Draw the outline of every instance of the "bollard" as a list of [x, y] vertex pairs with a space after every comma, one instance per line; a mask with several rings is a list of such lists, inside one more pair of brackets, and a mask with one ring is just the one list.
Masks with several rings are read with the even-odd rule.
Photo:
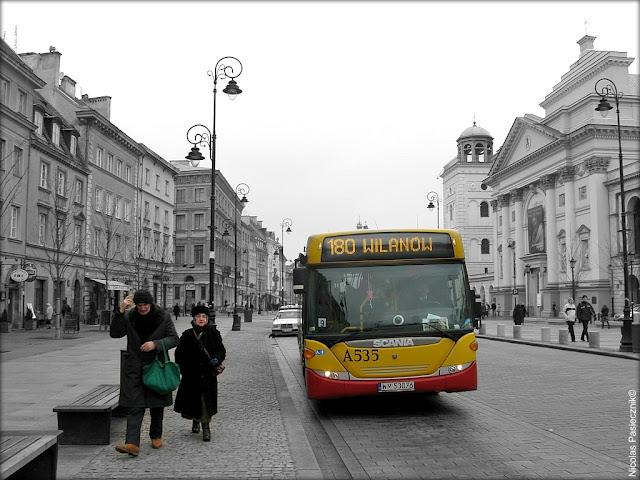
[[513, 338], [516, 339], [521, 339], [522, 335], [520, 334], [522, 333], [521, 330], [522, 326], [520, 325], [514, 325], [513, 328]]
[[486, 334], [486, 324], [481, 324], [479, 330], [479, 334]]
[[591, 331], [593, 332], [589, 332], [589, 347], [594, 348], [600, 348], [600, 332], [598, 331]]
[[502, 337], [506, 336], [505, 335], [505, 325], [503, 324], [497, 324], [497, 336]]
[[541, 327], [541, 341], [544, 342], [551, 342], [551, 328], [549, 327]]
[[569, 334], [568, 330], [559, 330], [559, 344], [564, 345], [568, 345], [569, 341]]

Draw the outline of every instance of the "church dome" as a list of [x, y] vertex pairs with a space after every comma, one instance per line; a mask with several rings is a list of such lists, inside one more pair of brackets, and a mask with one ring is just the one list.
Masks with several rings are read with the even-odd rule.
[[458, 140], [465, 138], [474, 137], [486, 137], [493, 138], [489, 132], [485, 129], [476, 125], [475, 120], [472, 126], [465, 129], [459, 136]]

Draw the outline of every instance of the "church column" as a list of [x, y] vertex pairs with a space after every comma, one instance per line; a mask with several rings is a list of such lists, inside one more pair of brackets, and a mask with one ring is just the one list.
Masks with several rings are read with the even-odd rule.
[[566, 247], [567, 251], [566, 258], [566, 271], [568, 275], [568, 281], [571, 282], [571, 271], [570, 260], [578, 255], [578, 246], [576, 240], [576, 223], [575, 200], [575, 185], [574, 180], [575, 172], [573, 167], [565, 167], [560, 172], [560, 177], [563, 182], [565, 187], [564, 191], [565, 195], [565, 217]]
[[555, 178], [554, 173], [541, 177], [540, 182], [541, 187], [545, 193], [545, 238], [547, 257], [547, 281], [549, 285], [559, 283], [559, 256], [557, 235], [556, 212], [556, 201]]
[[516, 284], [513, 288], [517, 288], [518, 285], [523, 286], [524, 284], [524, 265], [521, 259], [525, 252], [523, 221], [524, 216], [523, 209], [523, 189], [516, 189], [510, 193], [512, 199], [514, 203], [515, 215], [515, 239], [516, 243], [515, 247], [516, 261]]
[[498, 287], [501, 283], [499, 275], [499, 268], [498, 245], [499, 247], [498, 233], [499, 229], [498, 224], [498, 215], [497, 200], [490, 200], [491, 210], [492, 208], [494, 230], [493, 234], [493, 247], [491, 251], [493, 255], [494, 277], [494, 287]]
[[605, 185], [607, 170], [610, 161], [609, 157], [592, 157], [585, 162], [585, 168], [588, 175], [588, 197], [590, 212], [590, 225], [589, 252], [590, 268], [598, 274], [594, 279], [608, 279], [609, 250], [607, 246], [610, 242], [609, 238], [608, 203], [608, 192]]
[[501, 234], [502, 232], [503, 274], [503, 282], [502, 286], [507, 286], [512, 284], [513, 267], [512, 266], [512, 250], [508, 246], [508, 241], [510, 238], [509, 224], [510, 226], [510, 210], [509, 208], [510, 198], [509, 194], [504, 194], [499, 196], [499, 201], [501, 209], [502, 223]]

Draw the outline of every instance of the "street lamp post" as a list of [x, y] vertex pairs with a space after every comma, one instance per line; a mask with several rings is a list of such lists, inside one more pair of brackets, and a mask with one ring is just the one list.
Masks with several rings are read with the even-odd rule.
[[513, 308], [515, 308], [517, 301], [517, 294], [518, 296], [516, 285], [516, 267], [515, 248], [516, 244], [515, 240], [509, 239], [507, 243], [508, 248], [512, 249], [513, 265], [513, 291], [512, 289], [513, 297]]
[[524, 267], [525, 281], [525, 308], [527, 313], [528, 311], [529, 316], [532, 316], [529, 301], [529, 276], [531, 272], [531, 265], [527, 263]]
[[[281, 223], [281, 250], [280, 259], [281, 267], [280, 274], [281, 280], [280, 303], [281, 307], [284, 303], [284, 233], [291, 233], [292, 220], [289, 218], [284, 218]], [[286, 226], [286, 231], [284, 230]]]
[[576, 261], [573, 257], [572, 257], [569, 262], [570, 263], [571, 273], [572, 292], [572, 296], [574, 303], [577, 303], [576, 292], [576, 288], [575, 281], [574, 272]]
[[186, 158], [195, 167], [204, 157], [200, 152], [198, 146], [205, 146], [209, 148], [209, 153], [212, 166], [211, 167], [210, 226], [209, 276], [209, 307], [210, 311], [209, 322], [215, 325], [215, 238], [215, 196], [216, 190], [215, 186], [216, 170], [216, 103], [217, 83], [218, 79], [229, 78], [229, 84], [222, 90], [232, 99], [242, 92], [235, 80], [242, 72], [242, 63], [235, 57], [226, 56], [217, 61], [214, 71], [209, 70], [207, 74], [213, 78], [213, 122], [211, 131], [206, 125], [198, 124], [191, 126], [187, 132], [187, 139], [193, 146]]
[[432, 191], [427, 194], [427, 200], [429, 200], [429, 204], [427, 206], [428, 209], [432, 210], [434, 207], [434, 201], [436, 202], [437, 212], [437, 226], [438, 230], [440, 228], [439, 221], [439, 209], [440, 201], [439, 197], [437, 193], [433, 191]]
[[615, 313], [614, 308], [614, 299], [615, 301], [614, 294], [614, 284], [613, 269], [613, 265], [609, 264], [608, 266], [610, 273], [611, 280], [610, 284], [611, 292], [611, 317], [613, 317]]
[[621, 330], [622, 335], [619, 350], [627, 352], [632, 352], [631, 329], [631, 325], [632, 321], [629, 302], [629, 283], [626, 215], [624, 180], [623, 159], [621, 140], [621, 132], [619, 102], [624, 93], [618, 91], [614, 82], [607, 78], [600, 78], [595, 85], [595, 91], [601, 98], [599, 103], [595, 110], [600, 112], [604, 118], [612, 107], [607, 100], [607, 97], [611, 97], [615, 100], [617, 120], [619, 171], [621, 213], [621, 221], [623, 260], [624, 299], [623, 316], [623, 324]]

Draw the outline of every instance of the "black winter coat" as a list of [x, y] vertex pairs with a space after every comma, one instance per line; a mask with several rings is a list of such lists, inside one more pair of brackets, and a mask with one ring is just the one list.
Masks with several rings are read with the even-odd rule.
[[220, 333], [214, 325], [207, 325], [198, 341], [193, 329], [185, 330], [181, 336], [175, 354], [175, 359], [181, 369], [181, 382], [176, 395], [174, 410], [187, 418], [200, 419], [202, 415], [202, 395], [204, 397], [208, 415], [213, 417], [217, 412], [217, 377], [214, 367], [210, 365], [209, 360], [202, 348], [200, 341], [211, 357], [217, 357], [219, 364], [225, 360], [226, 352]]
[[[151, 363], [157, 354], [163, 357], [160, 343], [161, 339], [167, 351], [175, 347], [179, 340], [171, 316], [168, 312], [154, 303], [146, 316], [140, 316], [135, 308], [124, 314], [117, 311], [110, 326], [110, 336], [117, 339], [127, 335], [127, 347], [121, 356], [120, 395], [120, 405], [126, 407], [153, 407], [170, 406], [172, 402], [172, 394], [161, 395], [143, 386], [142, 375], [143, 365]], [[138, 321], [154, 321], [157, 325], [148, 340], [154, 341], [156, 349], [149, 352], [141, 352], [140, 348], [143, 343], [133, 325]]]

